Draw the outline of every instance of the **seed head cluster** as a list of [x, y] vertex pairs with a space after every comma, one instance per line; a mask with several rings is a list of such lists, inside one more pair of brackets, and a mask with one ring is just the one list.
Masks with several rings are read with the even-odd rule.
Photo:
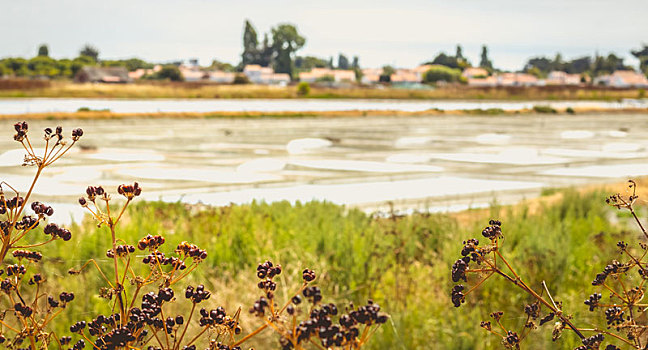
[[628, 266], [614, 259], [610, 264], [606, 265], [602, 273], [597, 274], [595, 279], [591, 284], [595, 286], [603, 284], [608, 276], [612, 274], [616, 274], [625, 272], [628, 270]]
[[187, 287], [185, 293], [185, 298], [190, 299], [193, 303], [197, 304], [210, 298], [211, 297], [211, 293], [207, 290], [205, 288], [203, 284], [199, 285], [194, 289], [194, 287], [190, 286]]
[[207, 257], [207, 251], [200, 248], [194, 244], [182, 241], [177, 247], [175, 251], [178, 254], [183, 257], [189, 257], [193, 259], [193, 260], [197, 262], [205, 260]]
[[[131, 245], [117, 245], [115, 249], [117, 253], [117, 256], [121, 257], [125, 257], [135, 252], [135, 247]], [[107, 250], [106, 255], [108, 258], [112, 258], [116, 255], [115, 254], [112, 248]]]
[[[326, 348], [333, 347], [343, 347], [349, 344], [355, 344], [360, 334], [359, 327], [363, 325], [368, 326], [383, 324], [387, 321], [388, 317], [380, 312], [380, 306], [369, 299], [367, 304], [356, 309], [351, 305], [348, 312], [338, 317], [338, 324], [333, 323], [333, 317], [338, 316], [338, 308], [333, 304], [326, 304], [317, 308], [313, 308], [309, 314], [310, 318], [299, 323], [297, 327], [297, 343], [305, 342], [314, 337], [318, 338], [322, 346]], [[286, 341], [286, 339], [279, 339], [283, 349], [293, 349], [292, 343]]]
[[465, 301], [465, 297], [462, 291], [466, 288], [463, 285], [459, 284], [454, 286], [451, 292], [451, 296], [452, 302], [455, 307], [460, 307], [462, 303], [466, 302]]
[[13, 197], [9, 199], [5, 199], [3, 194], [0, 200], [0, 215], [7, 213], [7, 211], [10, 211], [21, 207], [24, 203], [24, 198], [18, 195]]
[[62, 239], [65, 241], [69, 241], [72, 237], [72, 235], [70, 231], [64, 228], [60, 227], [57, 224], [51, 223], [45, 226], [43, 231], [46, 235], [50, 235], [53, 237], [57, 237]]
[[[603, 334], [602, 333], [598, 333], [594, 335], [593, 335], [582, 340], [583, 345], [576, 348], [575, 350], [583, 350], [598, 349], [605, 338]], [[607, 346], [606, 350], [610, 348], [608, 347]]]
[[590, 295], [588, 299], [584, 301], [584, 304], [589, 306], [589, 311], [594, 311], [594, 310], [598, 305], [602, 297], [601, 293], [595, 293], [591, 295]]
[[133, 182], [135, 183], [132, 185], [125, 185], [123, 184], [118, 186], [118, 193], [123, 196], [130, 200], [134, 198], [135, 197], [140, 195], [142, 191], [142, 189], [137, 182]]
[[40, 215], [45, 215], [49, 216], [53, 215], [54, 211], [53, 208], [37, 201], [36, 201], [31, 204], [31, 209], [33, 210], [35, 214]]
[[316, 275], [314, 271], [310, 269], [304, 269], [302, 273], [302, 277], [304, 281], [308, 283], [314, 281], [316, 277]]
[[[107, 194], [103, 187], [101, 186], [88, 186], [86, 189], [86, 194], [88, 201], [93, 202], [99, 197], [106, 196]], [[85, 199], [84, 199], [79, 198], [79, 202], [83, 207], [86, 203]]]
[[24, 250], [14, 250], [12, 254], [13, 256], [19, 260], [24, 259], [28, 260], [32, 262], [37, 262], [41, 260], [43, 255], [39, 252]]
[[501, 227], [501, 221], [497, 220], [490, 220], [489, 222], [489, 226], [487, 226], [484, 230], [483, 228], [482, 235], [486, 238], [493, 240], [503, 238]]
[[137, 247], [140, 250], [144, 250], [148, 249], [151, 250], [155, 250], [165, 243], [165, 238], [159, 235], [153, 236], [150, 234], [139, 240]]
[[257, 277], [262, 280], [258, 282], [257, 287], [265, 292], [265, 296], [270, 300], [274, 299], [274, 292], [277, 286], [276, 282], [273, 281], [273, 278], [281, 274], [283, 268], [279, 265], [274, 265], [271, 261], [267, 261], [263, 263], [257, 265]]

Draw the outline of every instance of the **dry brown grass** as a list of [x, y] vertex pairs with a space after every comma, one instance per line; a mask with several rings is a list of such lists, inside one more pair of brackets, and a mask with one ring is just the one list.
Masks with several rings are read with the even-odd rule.
[[[527, 199], [513, 205], [506, 205], [507, 210], [500, 211], [498, 219], [505, 220], [510, 216], [519, 215], [523, 211], [530, 215], [541, 215], [543, 211], [546, 207], [560, 203], [565, 197], [565, 191], [556, 191], [555, 193], [534, 198]], [[475, 209], [448, 214], [464, 227], [469, 227], [480, 223], [487, 222], [492, 217], [492, 211], [488, 208], [482, 209]], [[628, 194], [622, 191], [628, 188], [628, 182], [617, 182], [615, 183], [601, 183], [582, 185], [574, 188], [578, 193], [583, 194], [599, 191], [607, 194], [611, 194], [619, 192], [624, 195]], [[636, 192], [639, 196], [638, 205], [648, 205], [648, 177], [634, 179], [638, 186]], [[606, 198], [601, 198], [602, 201]]]
[[[267, 98], [271, 99], [286, 98], [304, 98], [298, 95], [296, 86], [224, 85], [197, 83], [171, 83], [149, 82], [121, 85], [99, 84], [77, 84], [60, 81], [54, 81], [46, 85], [25, 89], [19, 87], [0, 89], [0, 97], [57, 97], [80, 98], [130, 98], [134, 99], [153, 98]], [[382, 88], [355, 87], [349, 88], [335, 88], [312, 86], [310, 94], [305, 98], [399, 99], [467, 99], [508, 100], [614, 100], [626, 98], [638, 98], [642, 93], [636, 89], [611, 89], [595, 87], [514, 87], [480, 88], [461, 85], [453, 85], [429, 90], [411, 90], [386, 87]]]

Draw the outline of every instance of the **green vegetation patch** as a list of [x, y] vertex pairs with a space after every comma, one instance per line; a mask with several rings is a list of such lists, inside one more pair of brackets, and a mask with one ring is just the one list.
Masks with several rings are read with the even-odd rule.
[[[296, 270], [287, 272], [287, 276], [297, 275], [302, 267], [313, 267], [320, 275], [318, 282], [325, 293], [339, 302], [352, 301], [358, 305], [371, 297], [393, 318], [376, 333], [369, 346], [374, 349], [421, 349], [433, 344], [440, 349], [495, 348], [498, 341], [479, 328], [479, 321], [488, 319], [488, 313], [498, 309], [515, 315], [523, 294], [513, 293], [502, 283], [488, 283], [481, 292], [468, 300], [461, 310], [454, 309], [450, 300], [450, 267], [460, 254], [462, 239], [481, 238], [480, 232], [486, 222], [459, 222], [452, 215], [422, 213], [404, 216], [373, 217], [360, 211], [324, 202], [295, 203], [284, 202], [197, 208], [178, 203], [138, 202], [129, 208], [118, 234], [128, 242], [135, 242], [145, 234], [163, 234], [170, 248], [182, 241], [190, 241], [209, 251], [208, 260], [197, 270], [199, 279], [212, 281], [207, 287], [215, 291], [215, 299], [229, 308], [242, 307], [245, 311], [257, 297], [255, 269], [257, 263], [269, 259]], [[583, 295], [588, 294], [591, 280], [613, 254], [610, 247], [626, 233], [606, 220], [610, 211], [603, 201], [604, 195], [597, 192], [585, 194], [567, 191], [562, 200], [533, 213], [525, 207], [492, 209], [489, 217], [502, 219], [506, 253], [515, 265], [520, 267], [527, 282], [537, 287], [544, 279], [568, 310], [579, 318], [588, 312], [582, 301]], [[66, 272], [72, 262], [80, 263], [94, 257], [105, 256], [108, 232], [89, 220], [71, 229], [76, 238], [64, 244], [60, 241], [42, 248], [49, 260], [42, 266], [62, 287], [76, 290], [80, 282], [88, 293], [79, 296], [79, 312], [83, 305], [95, 305], [100, 281], [90, 276], [67, 277]], [[532, 332], [527, 345], [538, 350], [555, 346], [545, 332]], [[577, 346], [577, 339], [567, 332], [560, 340], [560, 347]], [[221, 288], [236, 285], [239, 291], [234, 297]], [[109, 270], [110, 259], [100, 259], [99, 264]], [[522, 326], [523, 320], [506, 320], [511, 325]], [[277, 345], [277, 337], [267, 335], [265, 340]], [[60, 325], [71, 324], [62, 317]]]

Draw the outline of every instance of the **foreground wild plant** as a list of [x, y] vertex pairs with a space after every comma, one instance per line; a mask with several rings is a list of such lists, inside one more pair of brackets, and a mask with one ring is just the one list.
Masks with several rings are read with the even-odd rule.
[[[119, 237], [119, 224], [128, 206], [143, 191], [138, 183], [118, 186], [117, 193], [124, 198], [117, 203], [102, 186], [89, 186], [78, 204], [87, 209], [99, 227], [105, 227], [108, 234], [106, 256], [111, 262], [109, 271], [104, 271], [95, 257], [79, 267], [68, 270], [72, 276], [93, 270], [105, 285], [99, 290], [84, 293], [98, 293], [111, 311], [86, 320], [79, 320], [69, 327], [70, 335], [60, 337], [46, 328], [74, 297], [73, 292], [63, 292], [57, 297], [39, 292], [44, 279], [39, 273], [30, 277], [29, 282], [23, 283], [28, 269], [43, 257], [40, 253], [28, 250], [60, 238], [66, 241], [72, 238], [71, 231], [50, 223], [42, 230], [50, 239], [38, 244], [20, 245], [21, 239], [53, 213], [53, 208], [34, 201], [30, 207], [38, 217], [22, 215], [42, 170], [65, 154], [84, 133], [81, 129], [73, 130], [71, 143], [64, 142], [61, 127], [45, 130], [45, 150], [43, 156], [37, 156], [27, 135], [27, 122], [16, 123], [16, 139], [26, 149], [25, 165], [37, 165], [37, 171], [29, 191], [23, 196], [7, 184], [1, 184], [13, 191], [16, 196], [6, 199], [2, 191], [0, 213], [6, 220], [1, 222], [3, 233], [2, 262], [7, 275], [0, 288], [10, 302], [9, 306], [0, 310], [1, 342], [10, 348], [19, 348], [27, 339], [30, 349], [56, 347], [108, 349], [240, 349], [246, 341], [268, 329], [278, 334], [281, 349], [358, 349], [364, 346], [380, 325], [386, 322], [387, 316], [380, 312], [380, 307], [371, 301], [360, 307], [349, 305], [340, 310], [336, 304], [325, 303], [319, 287], [315, 286], [316, 273], [309, 269], [302, 270], [302, 284], [288, 301], [276, 301], [277, 277], [283, 272], [282, 266], [267, 261], [257, 266], [258, 285], [250, 287], [260, 290], [261, 295], [248, 312], [261, 321], [261, 325], [245, 335], [240, 325], [241, 309], [229, 313], [222, 307], [209, 307], [212, 294], [203, 284], [179, 286], [208, 256], [207, 251], [191, 243], [182, 242], [170, 251], [164, 251], [165, 238], [160, 235], [146, 235], [132, 245]], [[18, 263], [4, 261], [9, 251]], [[36, 292], [23, 292], [24, 286], [35, 286]], [[95, 308], [88, 304], [86, 314]], [[9, 330], [15, 334], [6, 336]]]
[[[39, 261], [43, 258], [42, 254], [31, 249], [45, 245], [55, 240], [69, 241], [73, 236], [70, 231], [53, 223], [46, 224], [47, 218], [53, 214], [54, 209], [43, 203], [30, 201], [35, 184], [45, 169], [54, 163], [70, 150], [83, 134], [81, 129], [74, 129], [69, 140], [64, 137], [62, 127], [45, 128], [43, 135], [45, 144], [42, 150], [34, 148], [28, 134], [30, 129], [25, 121], [14, 124], [15, 132], [14, 140], [20, 143], [26, 152], [23, 165], [36, 167], [36, 171], [27, 193], [22, 193], [4, 181], [0, 182], [0, 226], [2, 247], [0, 251], [0, 275], [5, 277], [0, 283], [0, 290], [2, 294], [2, 307], [0, 311], [0, 342], [6, 348], [18, 348], [23, 345], [30, 349], [46, 348], [52, 343], [57, 343], [58, 339], [54, 333], [48, 330], [50, 325], [54, 320], [74, 298], [74, 293], [62, 291], [59, 295], [49, 295], [43, 291], [41, 286], [46, 282], [46, 277], [37, 272]], [[26, 244], [26, 237], [37, 234], [36, 228], [42, 225], [45, 236], [40, 243]]]
[[481, 285], [492, 277], [498, 277], [511, 284], [528, 295], [530, 303], [521, 307], [526, 319], [523, 329], [514, 330], [502, 323], [503, 312], [497, 311], [490, 314], [492, 321], [482, 321], [480, 326], [500, 339], [505, 348], [519, 349], [521, 343], [530, 333], [546, 324], [552, 325], [552, 340], [557, 342], [565, 330], [572, 332], [581, 340], [580, 350], [605, 348], [607, 350], [619, 349], [620, 346], [635, 349], [648, 349], [648, 323], [645, 312], [648, 308], [648, 303], [643, 302], [646, 281], [648, 277], [648, 264], [645, 260], [648, 250], [648, 233], [638, 217], [634, 206], [638, 198], [635, 181], [629, 180], [629, 194], [624, 196], [618, 193], [607, 198], [606, 202], [620, 210], [627, 210], [635, 221], [642, 233], [643, 240], [629, 244], [620, 240], [616, 245], [621, 256], [620, 260], [614, 259], [595, 276], [592, 285], [601, 288], [601, 292], [590, 295], [583, 303], [590, 311], [601, 313], [605, 320], [605, 326], [597, 327], [578, 327], [578, 321], [565, 311], [561, 302], [551, 294], [549, 286], [544, 282], [535, 288], [526, 283], [501, 252], [504, 239], [501, 221], [491, 220], [481, 235], [489, 241], [481, 246], [479, 240], [473, 238], [464, 241], [461, 256], [452, 266], [452, 282], [468, 282], [470, 276], [471, 287], [458, 284], [452, 288], [451, 296], [454, 307], [460, 307], [471, 293], [475, 293]]
[[[352, 306], [346, 309], [346, 314], [340, 315], [335, 304], [322, 304], [323, 299], [319, 287], [310, 285], [317, 277], [311, 269], [304, 269], [302, 277], [304, 282], [294, 296], [280, 307], [275, 298], [277, 283], [274, 279], [282, 273], [282, 267], [269, 261], [258, 265], [256, 274], [260, 280], [256, 286], [263, 294], [248, 311], [263, 321], [260, 327], [237, 340], [242, 331], [239, 322], [241, 309], [229, 314], [223, 307], [210, 308], [202, 306], [213, 294], [202, 285], [189, 286], [179, 291], [177, 285], [195, 269], [207, 256], [206, 251], [189, 242], [182, 242], [170, 253], [162, 252], [166, 239], [159, 235], [147, 235], [131, 246], [118, 238], [117, 227], [128, 204], [143, 191], [138, 184], [118, 186], [118, 193], [125, 197], [125, 203], [117, 210], [111, 202], [112, 198], [102, 187], [88, 187], [85, 197], [79, 198], [79, 203], [91, 213], [98, 225], [107, 227], [110, 232], [111, 246], [105, 255], [113, 261], [113, 271], [104, 273], [94, 259], [75, 270], [70, 270], [70, 274], [78, 274], [87, 267], [95, 268], [106, 284], [99, 294], [111, 304], [112, 314], [100, 315], [89, 321], [82, 320], [71, 326], [70, 331], [81, 336], [75, 345], [79, 349], [87, 342], [99, 349], [143, 348], [156, 349], [197, 349], [199, 343], [202, 348], [222, 350], [239, 349], [244, 342], [269, 327], [280, 335], [280, 343], [283, 349], [303, 349], [309, 344], [316, 347], [355, 349], [365, 344], [377, 325], [385, 322], [387, 317], [379, 312], [380, 308], [372, 303], [356, 309]], [[185, 312], [172, 314], [171, 304], [184, 303], [186, 307], [174, 307]], [[300, 308], [303, 296], [311, 304], [307, 309]], [[143, 258], [136, 256], [135, 251], [143, 251]], [[135, 268], [136, 264], [144, 265], [143, 269]], [[333, 323], [333, 318], [338, 318], [338, 324]], [[193, 325], [194, 331], [188, 331]]]

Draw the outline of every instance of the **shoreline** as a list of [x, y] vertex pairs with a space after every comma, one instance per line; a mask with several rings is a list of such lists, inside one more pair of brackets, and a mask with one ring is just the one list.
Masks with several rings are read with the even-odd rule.
[[36, 113], [0, 114], [0, 120], [21, 118], [35, 120], [95, 119], [157, 119], [161, 118], [192, 119], [204, 119], [221, 118], [228, 119], [251, 118], [307, 118], [322, 117], [326, 118], [345, 117], [407, 117], [430, 116], [503, 116], [542, 115], [549, 116], [553, 115], [604, 114], [648, 114], [648, 108], [603, 108], [569, 107], [565, 108], [543, 110], [533, 109], [504, 110], [496, 108], [486, 109], [474, 109], [444, 110], [434, 109], [422, 111], [382, 110], [351, 110], [329, 111], [279, 111], [275, 112], [237, 111], [189, 112], [122, 113], [118, 113], [107, 111], [88, 111], [66, 112]]

